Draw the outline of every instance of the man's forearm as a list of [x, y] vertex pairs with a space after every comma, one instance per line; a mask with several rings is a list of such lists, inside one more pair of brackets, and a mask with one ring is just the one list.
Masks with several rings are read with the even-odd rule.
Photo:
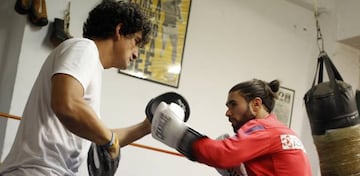
[[95, 143], [100, 145], [105, 144], [111, 139], [111, 131], [107, 128], [105, 126], [96, 115], [96, 114], [87, 104], [79, 102], [74, 105], [73, 110], [65, 110], [61, 112], [56, 113], [59, 119], [66, 128], [70, 131], [76, 135], [89, 140]]
[[121, 128], [113, 129], [114, 132], [119, 136], [120, 146], [123, 147], [141, 138], [150, 133], [151, 129], [151, 127], [150, 123], [146, 118], [145, 120], [139, 123], [125, 128]]

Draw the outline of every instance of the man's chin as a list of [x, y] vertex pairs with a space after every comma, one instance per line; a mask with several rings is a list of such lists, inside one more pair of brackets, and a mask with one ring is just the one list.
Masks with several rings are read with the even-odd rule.
[[238, 133], [236, 132], [238, 131], [240, 127], [236, 126], [238, 125], [232, 124], [232, 126], [234, 133]]
[[236, 134], [237, 132], [246, 122], [239, 122], [237, 123], [232, 123], [233, 130]]

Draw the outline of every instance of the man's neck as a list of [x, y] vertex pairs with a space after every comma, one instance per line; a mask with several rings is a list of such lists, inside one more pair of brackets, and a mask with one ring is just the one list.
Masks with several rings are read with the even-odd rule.
[[263, 107], [262, 110], [261, 108], [257, 114], [256, 115], [257, 120], [258, 119], [262, 119], [267, 117], [269, 114]]
[[111, 64], [112, 58], [111, 60], [112, 56], [113, 52], [112, 53], [113, 43], [111, 39], [92, 39], [95, 43], [98, 49], [100, 61], [104, 68], [104, 69], [111, 68], [112, 66], [112, 62]]

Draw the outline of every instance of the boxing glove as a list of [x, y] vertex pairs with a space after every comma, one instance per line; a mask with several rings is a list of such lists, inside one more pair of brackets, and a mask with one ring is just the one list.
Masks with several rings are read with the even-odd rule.
[[194, 161], [195, 160], [192, 149], [192, 144], [197, 140], [205, 136], [196, 131], [188, 126], [183, 120], [185, 117], [185, 113], [183, 109], [177, 103], [172, 103], [168, 104], [164, 102], [160, 102], [155, 111], [154, 112], [151, 127], [151, 131], [152, 137], [161, 142], [175, 149], [181, 153], [189, 159]]
[[175, 103], [177, 104], [183, 109], [184, 113], [183, 121], [186, 122], [188, 119], [190, 115], [190, 108], [188, 103], [184, 97], [177, 93], [173, 92], [166, 92], [150, 100], [145, 109], [145, 111], [146, 115], [150, 122], [152, 121], [154, 112], [157, 107], [160, 103], [160, 102], [164, 102], [168, 104]]
[[[220, 173], [223, 176], [247, 176], [247, 173], [244, 165], [241, 163], [239, 167], [229, 168], [231, 169], [225, 169], [215, 168], [219, 174]], [[229, 134], [224, 134], [222, 135], [215, 139], [219, 140], [222, 140], [230, 137]]]

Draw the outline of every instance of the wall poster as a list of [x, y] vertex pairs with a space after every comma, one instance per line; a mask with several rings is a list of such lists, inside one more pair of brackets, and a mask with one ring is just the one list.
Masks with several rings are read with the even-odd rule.
[[279, 91], [278, 92], [278, 99], [276, 99], [275, 106], [273, 110], [274, 114], [277, 116], [278, 120], [282, 122], [289, 127], [290, 127], [292, 113], [294, 100], [295, 92], [294, 90], [283, 87], [280, 87]]
[[182, 62], [187, 28], [191, 4], [191, 0], [127, 0], [136, 3], [143, 9], [153, 23], [150, 42], [143, 48], [139, 49], [139, 57], [124, 70], [119, 69], [119, 73], [121, 73], [158, 83], [177, 88], [179, 84], [179, 80], [182, 68]]

